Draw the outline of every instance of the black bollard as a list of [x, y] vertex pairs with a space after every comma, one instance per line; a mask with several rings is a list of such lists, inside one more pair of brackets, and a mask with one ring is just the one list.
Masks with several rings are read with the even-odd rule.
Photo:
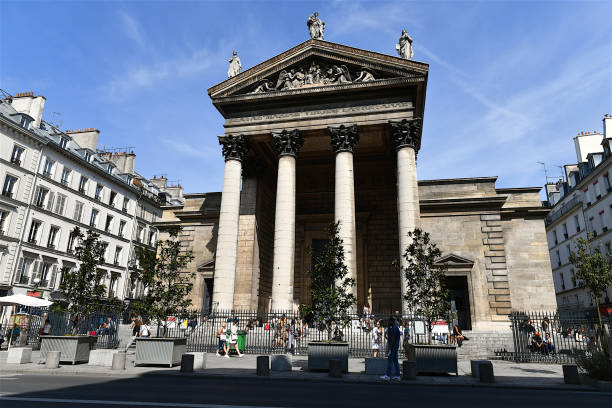
[[564, 365], [562, 366], [563, 370], [564, 382], [566, 384], [580, 385], [581, 383], [580, 378], [577, 367], [576, 365]]
[[329, 377], [338, 378], [342, 377], [342, 361], [339, 359], [330, 359], [329, 362], [329, 371], [328, 373]]
[[181, 365], [180, 372], [188, 373], [192, 373], [194, 370], [194, 355], [190, 354], [183, 354], [181, 358]]
[[404, 360], [402, 363], [402, 379], [405, 380], [416, 380], [417, 372], [417, 368], [416, 361], [412, 360]]
[[269, 356], [258, 356], [257, 359], [257, 363], [256, 372], [257, 376], [269, 376], [270, 372], [270, 363]]

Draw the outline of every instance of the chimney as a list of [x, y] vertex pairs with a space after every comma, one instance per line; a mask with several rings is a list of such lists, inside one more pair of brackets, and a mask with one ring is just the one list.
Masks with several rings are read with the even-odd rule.
[[164, 191], [167, 187], [167, 177], [163, 176], [158, 177], [154, 176], [150, 181], [151, 183], [157, 187], [162, 191]]
[[105, 158], [109, 160], [115, 164], [119, 172], [122, 173], [134, 174], [135, 154], [132, 152], [121, 152], [113, 153], [107, 152], [100, 155]]
[[612, 115], [608, 114], [606, 114], [603, 119], [603, 125], [604, 137], [607, 138], [612, 138]]
[[12, 97], [12, 101], [11, 104], [15, 110], [20, 113], [24, 113], [30, 116], [34, 119], [33, 126], [34, 127], [39, 129], [41, 122], [46, 99], [43, 95], [34, 96], [32, 92], [24, 92], [22, 93], [18, 93]]
[[68, 133], [81, 148], [87, 148], [95, 152], [97, 149], [98, 139], [100, 132], [98, 129], [92, 128], [84, 128], [86, 129], [68, 130], [66, 132], [67, 135]]

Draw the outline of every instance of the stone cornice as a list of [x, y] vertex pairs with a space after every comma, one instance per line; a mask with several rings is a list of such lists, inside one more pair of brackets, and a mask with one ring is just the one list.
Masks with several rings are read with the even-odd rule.
[[225, 136], [218, 136], [219, 143], [222, 147], [222, 153], [226, 161], [231, 160], [237, 160], [242, 162], [246, 156], [248, 149], [248, 142], [247, 138], [243, 135], [229, 135]]
[[300, 61], [315, 55], [341, 62], [363, 66], [372, 69], [403, 75], [411, 71], [427, 75], [429, 68], [428, 64], [355, 48], [325, 41], [311, 39], [304, 42], [239, 74], [208, 89], [208, 93], [212, 99], [227, 96], [240, 89], [250, 86], [267, 77]]
[[356, 125], [341, 125], [338, 127], [328, 127], [328, 131], [331, 137], [332, 148], [335, 153], [344, 152], [350, 152], [352, 153], [355, 147], [359, 140], [359, 133]]
[[285, 156], [289, 156], [296, 157], [304, 143], [304, 138], [297, 129], [289, 130], [284, 129], [280, 132], [273, 132], [272, 134], [275, 144], [275, 148], [276, 154], [280, 157]]

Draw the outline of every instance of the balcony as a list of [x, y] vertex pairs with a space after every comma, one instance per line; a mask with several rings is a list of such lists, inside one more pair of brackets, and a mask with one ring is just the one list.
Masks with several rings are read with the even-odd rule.
[[51, 243], [47, 245], [47, 248], [51, 249], [55, 249], [55, 244]]
[[17, 165], [17, 166], [21, 166], [21, 160], [18, 158], [11, 158], [11, 163]]
[[78, 191], [81, 193], [85, 194], [86, 192], [85, 188], [83, 187], [79, 187]]
[[49, 280], [44, 280], [40, 282], [39, 281], [38, 287], [44, 288], [48, 288], [49, 286]]
[[4, 191], [3, 190], [2, 195], [9, 198], [12, 198], [13, 194], [12, 191]]
[[67, 179], [63, 179], [60, 181], [62, 185], [68, 185], [68, 181]]
[[29, 284], [30, 279], [29, 278], [27, 275], [22, 275], [17, 281], [18, 284], [22, 284], [25, 285]]
[[567, 202], [563, 204], [555, 211], [550, 213], [545, 219], [545, 225], [547, 226], [551, 224], [560, 218], [578, 205], [583, 204], [579, 196], [573, 198]]
[[43, 176], [47, 177], [51, 177], [51, 172], [47, 171], [43, 171]]
[[604, 233], [608, 231], [608, 227], [606, 226], [605, 225], [602, 229], [602, 230]]
[[37, 244], [37, 240], [33, 238], [29, 238], [31, 239], [28, 239], [28, 243], [34, 244], [35, 245]]

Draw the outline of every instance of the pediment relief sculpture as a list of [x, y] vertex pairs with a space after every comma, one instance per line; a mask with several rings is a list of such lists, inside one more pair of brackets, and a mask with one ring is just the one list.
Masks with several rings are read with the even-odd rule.
[[341, 84], [370, 82], [376, 80], [375, 72], [365, 66], [351, 72], [347, 65], [327, 64], [322, 63], [312, 60], [309, 66], [308, 64], [288, 70], [282, 70], [274, 80], [266, 78], [259, 81], [253, 90], [249, 93], [253, 94], [321, 86]]

